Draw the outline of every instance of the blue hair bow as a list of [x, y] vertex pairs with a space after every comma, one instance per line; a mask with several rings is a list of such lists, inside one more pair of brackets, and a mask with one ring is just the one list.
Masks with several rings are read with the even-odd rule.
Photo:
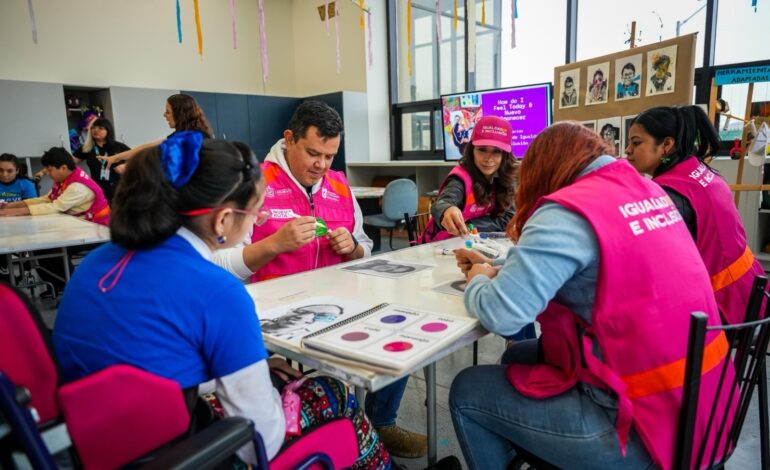
[[189, 181], [196, 169], [199, 163], [199, 153], [202, 145], [203, 137], [201, 133], [197, 131], [179, 131], [168, 137], [164, 142], [160, 144], [161, 162], [161, 167], [166, 178], [173, 187], [178, 189]]

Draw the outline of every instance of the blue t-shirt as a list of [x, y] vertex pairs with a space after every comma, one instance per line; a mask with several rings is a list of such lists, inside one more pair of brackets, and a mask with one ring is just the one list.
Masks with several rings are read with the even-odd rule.
[[25, 199], [34, 198], [38, 196], [34, 183], [28, 179], [18, 177], [12, 182], [8, 184], [0, 182], [0, 201], [11, 202], [16, 202]]
[[[99, 282], [125, 255], [126, 249], [110, 242], [89, 254], [74, 273], [64, 292], [56, 320], [53, 336], [54, 346], [66, 380], [74, 380], [114, 364], [129, 364], [175, 381], [185, 388], [228, 375], [267, 357], [254, 303], [239, 280], [203, 257], [182, 237], [174, 235], [157, 247], [135, 252], [112, 289], [103, 293], [98, 286]], [[103, 284], [109, 286], [115, 278], [114, 274]]]

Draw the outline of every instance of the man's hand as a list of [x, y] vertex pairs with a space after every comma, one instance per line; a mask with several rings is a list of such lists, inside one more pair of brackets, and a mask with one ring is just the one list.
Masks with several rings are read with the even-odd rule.
[[294, 378], [298, 378], [302, 377], [302, 373], [289, 365], [284, 359], [280, 358], [267, 358], [268, 367], [283, 380], [288, 382]]
[[454, 250], [454, 252], [458, 267], [459, 267], [464, 275], [467, 275], [473, 266], [477, 264], [481, 264], [485, 263], [490, 264], [493, 260], [476, 251], [463, 248]]
[[491, 266], [485, 262], [481, 264], [474, 264], [468, 273], [466, 279], [469, 284], [473, 278], [478, 275], [485, 275], [491, 279], [495, 277], [500, 270], [500, 266]]
[[275, 244], [277, 253], [291, 252], [303, 246], [312, 241], [315, 235], [315, 218], [310, 216], [304, 216], [295, 219], [281, 226], [271, 237]]
[[458, 207], [452, 206], [445, 210], [441, 222], [442, 227], [449, 233], [454, 236], [468, 235], [468, 231], [460, 209]]
[[107, 166], [105, 167], [110, 168], [115, 164], [123, 159], [123, 152], [111, 156], [102, 156], [98, 155], [95, 157], [99, 160], [105, 161]]
[[352, 255], [356, 247], [351, 234], [345, 227], [340, 227], [326, 234], [329, 241], [330, 246], [335, 253], [339, 255]]

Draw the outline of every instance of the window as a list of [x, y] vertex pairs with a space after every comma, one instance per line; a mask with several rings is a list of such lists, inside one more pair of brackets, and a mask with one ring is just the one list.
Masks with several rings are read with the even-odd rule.
[[715, 65], [766, 60], [770, 55], [767, 48], [767, 25], [770, 21], [770, 6], [766, 3], [759, 3], [755, 11], [750, 2], [733, 2], [721, 1], [718, 8], [715, 54]]
[[[477, 90], [489, 89], [500, 87], [501, 79], [501, 43], [503, 8], [501, 0], [485, 0], [473, 0], [475, 4], [476, 34], [475, 60], [475, 87], [468, 87]], [[484, 11], [484, 23], [482, 26], [482, 11]]]
[[729, 106], [728, 114], [737, 118], [733, 119], [726, 116], [720, 116], [718, 120], [720, 139], [724, 141], [731, 141], [742, 138], [744, 123], [740, 119], [747, 119], [753, 116], [768, 116], [768, 109], [770, 106], [770, 82], [761, 82], [754, 84], [752, 99], [753, 106], [751, 116], [745, 116], [746, 112], [746, 103], [748, 92], [748, 84], [724, 85], [721, 87], [720, 96]]

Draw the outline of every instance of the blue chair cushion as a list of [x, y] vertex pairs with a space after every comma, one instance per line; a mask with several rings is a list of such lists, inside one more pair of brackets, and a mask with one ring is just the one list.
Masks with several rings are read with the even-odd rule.
[[374, 214], [364, 218], [364, 223], [373, 226], [383, 228], [395, 228], [400, 221], [393, 220], [388, 218], [383, 214]]

